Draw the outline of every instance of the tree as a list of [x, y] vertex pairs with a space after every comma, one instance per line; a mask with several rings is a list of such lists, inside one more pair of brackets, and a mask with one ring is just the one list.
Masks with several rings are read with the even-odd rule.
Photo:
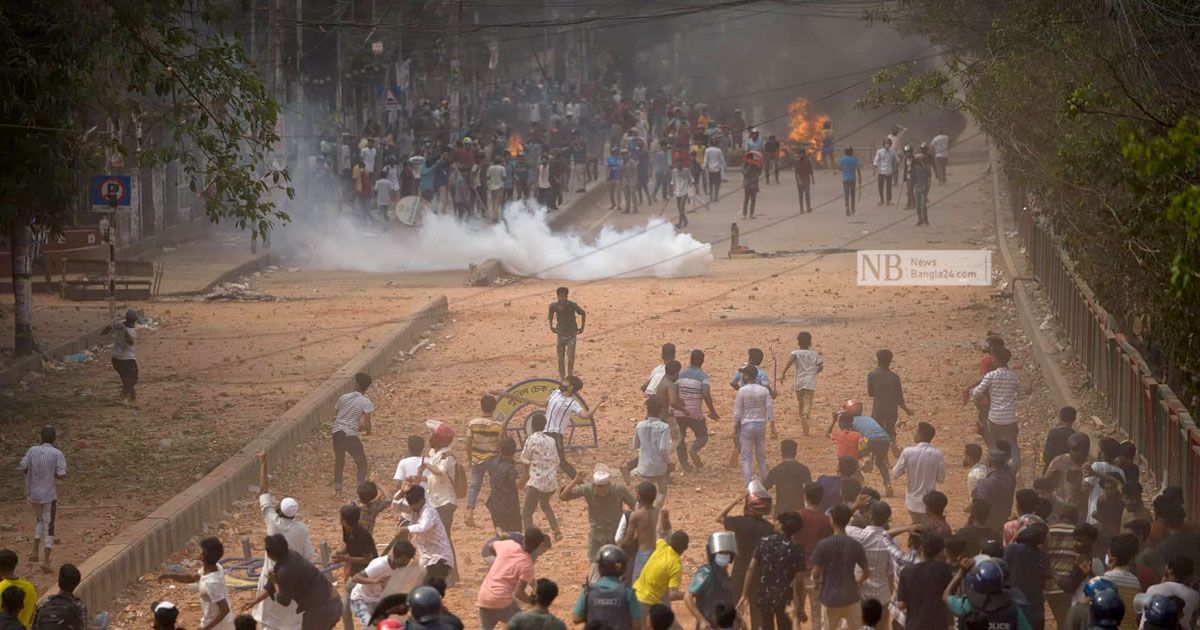
[[[35, 346], [32, 330], [30, 272], [37, 237], [61, 232], [79, 192], [80, 175], [105, 151], [120, 152], [143, 167], [177, 161], [191, 189], [203, 197], [205, 214], [212, 220], [230, 219], [238, 226], [264, 236], [275, 222], [288, 220], [272, 203], [273, 193], [288, 184], [287, 171], [268, 161], [279, 139], [275, 127], [279, 109], [244, 56], [241, 41], [225, 32], [227, 15], [215, 0], [27, 0], [7, 3], [0, 9], [0, 84], [6, 89], [0, 103], [0, 142], [5, 148], [5, 174], [0, 177], [0, 222], [12, 248], [17, 355], [30, 354]], [[168, 140], [132, 148], [122, 139], [132, 132]]]
[[1170, 383], [1186, 403], [1200, 390], [1200, 239], [1200, 75], [1200, 48], [1196, 45], [1200, 24], [1200, 4], [1167, 0], [1129, 0], [1121, 3], [1061, 2], [1050, 0], [910, 0], [875, 11], [871, 17], [923, 35], [941, 49], [941, 62], [937, 68], [902, 66], [882, 72], [862, 105], [872, 107], [928, 103], [969, 112], [995, 142], [1012, 183], [1035, 203], [1109, 313], [1123, 322], [1123, 328], [1165, 355], [1166, 362], [1183, 373]]

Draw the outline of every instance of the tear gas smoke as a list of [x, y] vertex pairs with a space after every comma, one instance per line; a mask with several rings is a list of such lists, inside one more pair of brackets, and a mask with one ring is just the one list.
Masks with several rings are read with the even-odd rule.
[[624, 230], [605, 226], [590, 243], [577, 233], [553, 233], [546, 221], [546, 209], [533, 203], [515, 202], [505, 205], [505, 221], [497, 224], [463, 223], [451, 216], [426, 213], [419, 231], [393, 223], [388, 233], [376, 234], [344, 217], [334, 224], [311, 229], [295, 225], [286, 228], [287, 239], [294, 244], [292, 255], [305, 267], [376, 272], [456, 270], [492, 257], [500, 260], [508, 271], [520, 275], [579, 281], [616, 277], [687, 277], [705, 274], [714, 259], [709, 245], [677, 232], [671, 223], [655, 217], [643, 225]]

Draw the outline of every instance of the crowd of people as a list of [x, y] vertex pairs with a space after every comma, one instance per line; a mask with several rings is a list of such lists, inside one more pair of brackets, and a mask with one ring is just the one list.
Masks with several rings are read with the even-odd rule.
[[[677, 476], [704, 468], [711, 421], [719, 420], [702, 350], [692, 350], [684, 369], [672, 344], [662, 345], [661, 360], [642, 385], [646, 415], [633, 429], [631, 459], [579, 472], [564, 449], [564, 430], [574, 417], [593, 418], [604, 402], [585, 410], [577, 397], [585, 382], [570, 373], [544, 403], [517, 399], [528, 411], [521, 426], [507, 425], [494, 416], [502, 391], [482, 395], [479, 416], [466, 423], [465, 450], [455, 453], [455, 429], [446, 422], [427, 421], [428, 434], [412, 434], [389, 489], [370, 479], [360, 437], [371, 432], [370, 376], [357, 374], [355, 390], [338, 399], [333, 429], [335, 491], [341, 494], [345, 453], [357, 463], [355, 497], [338, 512], [343, 544], [330, 557], [341, 569], [337, 583], [319, 562], [298, 499], [271, 494], [266, 456], [260, 456], [260, 502], [265, 528], [263, 567], [254, 599], [235, 610], [225, 581], [223, 541], [207, 537], [198, 544], [199, 568], [195, 573], [165, 573], [161, 579], [198, 585], [202, 628], [354, 628], [462, 629], [466, 623], [444, 604], [447, 588], [461, 588], [454, 514], [465, 501], [464, 527], [478, 527], [475, 513], [481, 496], [491, 520], [482, 554], [490, 566], [473, 596], [479, 628], [558, 629], [570, 621], [594, 630], [679, 627], [675, 615], [686, 611], [700, 630], [743, 628], [895, 628], [1038, 629], [1052, 616], [1058, 628], [1195, 628], [1200, 595], [1195, 589], [1200, 558], [1200, 531], [1187, 522], [1181, 489], [1167, 486], [1146, 507], [1134, 446], [1105, 437], [1096, 440], [1074, 428], [1075, 410], [1067, 406], [1047, 434], [1038, 462], [1022, 466], [1014, 407], [1023, 390], [1002, 337], [988, 335], [976, 382], [963, 391], [963, 402], [976, 405], [978, 438], [964, 447], [963, 469], [970, 500], [954, 508], [939, 487], [947, 481], [946, 462], [932, 422], [917, 422], [904, 449], [900, 412], [913, 416], [889, 349], [877, 351], [877, 367], [864, 378], [872, 407], [850, 398], [830, 414], [824, 433], [836, 455], [837, 468], [815, 476], [794, 439], [778, 441], [778, 463], [769, 467], [766, 434], [776, 434], [778, 384], [762, 366], [763, 351], [753, 348], [728, 383], [736, 391], [730, 431], [746, 490], [729, 501], [703, 536], [698, 568], [684, 577], [682, 559], [694, 545], [690, 534], [672, 525], [669, 494]], [[85, 628], [88, 613], [73, 593], [81, 577], [71, 564], [59, 568], [59, 593], [39, 606], [31, 583], [19, 577], [17, 553], [0, 549], [0, 629]], [[559, 585], [537, 574], [538, 559], [564, 538], [553, 500], [586, 503], [589, 574], [578, 576], [585, 586], [565, 621], [553, 611]], [[792, 371], [800, 431], [819, 432], [811, 405], [824, 364], [809, 332], [801, 332], [782, 374]], [[49, 427], [22, 462], [35, 506], [50, 501], [65, 467]], [[154, 603], [155, 629], [174, 630], [180, 609], [172, 602]], [[893, 523], [893, 484], [901, 485], [908, 524]], [[39, 529], [45, 550], [52, 534]], [[576, 314], [565, 308], [556, 325]]]

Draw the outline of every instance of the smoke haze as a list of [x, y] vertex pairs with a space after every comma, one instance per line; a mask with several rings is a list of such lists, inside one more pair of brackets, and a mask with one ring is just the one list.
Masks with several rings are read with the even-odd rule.
[[377, 234], [343, 216], [317, 228], [294, 224], [283, 229], [287, 241], [292, 244], [291, 259], [307, 268], [377, 272], [457, 270], [493, 257], [501, 261], [508, 272], [524, 276], [581, 281], [615, 277], [690, 277], [705, 274], [713, 260], [712, 247], [676, 230], [672, 223], [653, 217], [641, 226], [626, 230], [604, 227], [593, 241], [573, 232], [554, 233], [549, 226], [545, 208], [532, 203], [514, 202], [505, 206], [506, 221], [498, 224], [462, 223], [452, 216], [427, 213], [419, 230], [392, 224], [389, 232]]

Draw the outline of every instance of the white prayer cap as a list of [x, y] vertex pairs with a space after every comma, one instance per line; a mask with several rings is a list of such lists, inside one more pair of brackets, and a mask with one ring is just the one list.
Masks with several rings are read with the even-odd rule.
[[289, 518], [293, 518], [298, 514], [300, 507], [298, 501], [290, 497], [286, 497], [280, 503], [280, 511], [282, 515]]
[[611, 474], [609, 468], [603, 464], [596, 464], [592, 477], [593, 484], [600, 485], [608, 485], [611, 481]]

